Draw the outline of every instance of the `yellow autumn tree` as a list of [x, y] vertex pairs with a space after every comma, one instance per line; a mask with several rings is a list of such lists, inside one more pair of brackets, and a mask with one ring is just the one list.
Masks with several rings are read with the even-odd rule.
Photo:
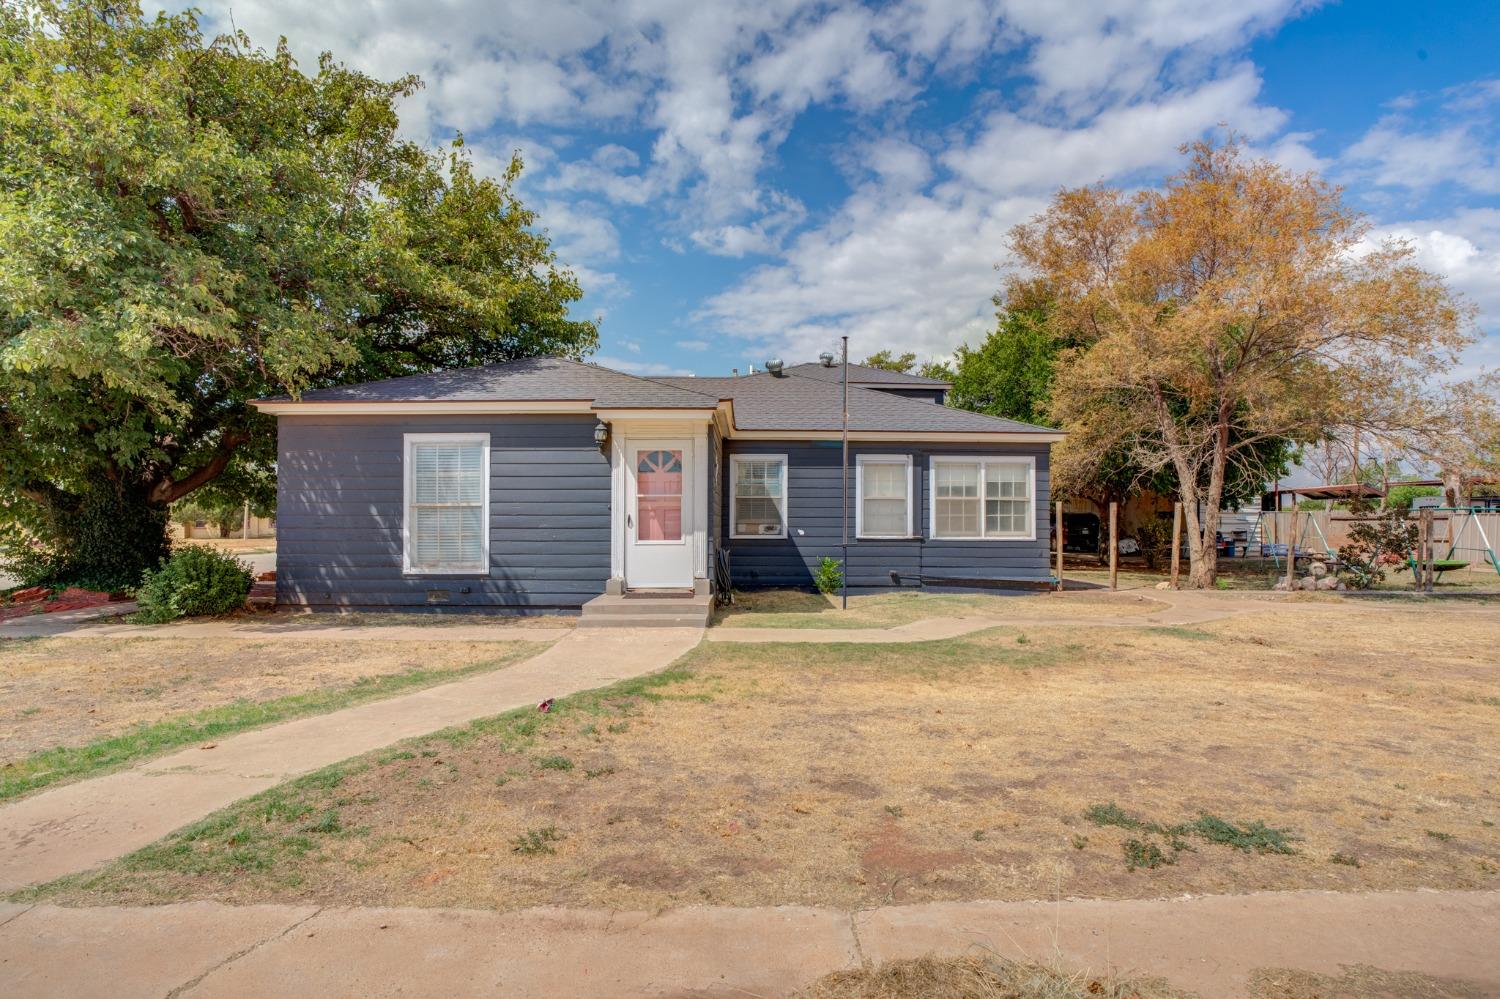
[[1435, 275], [1416, 265], [1408, 245], [1370, 240], [1369, 222], [1342, 202], [1340, 191], [1313, 174], [1294, 174], [1273, 163], [1247, 158], [1233, 135], [1224, 143], [1200, 142], [1182, 148], [1188, 163], [1160, 189], [1129, 193], [1101, 186], [1059, 191], [1045, 211], [1010, 233], [1018, 281], [1041, 279], [1056, 291], [1056, 306], [1048, 319], [1083, 345], [1061, 356], [1049, 412], [1071, 432], [1058, 454], [1058, 479], [1085, 468], [1122, 447], [1143, 470], [1173, 470], [1186, 515], [1190, 550], [1189, 586], [1212, 587], [1216, 572], [1215, 538], [1229, 469], [1247, 470], [1268, 441], [1315, 442], [1336, 427], [1364, 427], [1374, 436], [1395, 436], [1430, 421], [1448, 393], [1434, 391], [1472, 337], [1471, 310]]

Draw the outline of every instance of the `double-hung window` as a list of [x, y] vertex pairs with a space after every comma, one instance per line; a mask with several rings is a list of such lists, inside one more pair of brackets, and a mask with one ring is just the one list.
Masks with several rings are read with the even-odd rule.
[[932, 537], [939, 539], [1035, 539], [1035, 459], [987, 457], [979, 458], [933, 457], [932, 462]]
[[489, 522], [489, 434], [406, 434], [404, 440], [403, 568], [409, 574], [488, 574]]
[[856, 457], [856, 537], [861, 538], [906, 538], [912, 536], [912, 491], [911, 458], [907, 455], [880, 456], [876, 455], [861, 455]]
[[787, 534], [787, 505], [786, 501], [787, 457], [783, 455], [736, 455], [731, 456], [730, 524], [732, 538], [785, 538]]

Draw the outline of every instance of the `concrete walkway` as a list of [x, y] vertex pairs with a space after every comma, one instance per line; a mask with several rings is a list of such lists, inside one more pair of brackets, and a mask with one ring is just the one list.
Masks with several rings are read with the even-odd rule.
[[125, 771], [49, 790], [0, 808], [0, 895], [88, 868], [134, 850], [235, 801], [312, 770], [400, 741], [478, 718], [660, 670], [699, 643], [703, 630], [684, 628], [641, 632], [631, 629], [570, 632], [561, 641], [527, 661], [467, 679], [330, 713], [251, 731], [159, 758]]
[[1156, 900], [925, 904], [849, 913], [828, 908], [686, 908], [657, 913], [540, 909], [506, 913], [467, 910], [357, 909], [193, 903], [147, 908], [0, 907], [0, 993], [10, 998], [256, 997], [278, 995], [607, 999], [630, 997], [782, 996], [831, 971], [894, 958], [984, 950], [1008, 957], [1056, 963], [1070, 969], [1158, 976], [1209, 999], [1242, 997], [1256, 968], [1291, 968], [1338, 976], [1342, 965], [1358, 964], [1466, 982], [1480, 996], [1500, 993], [1500, 893], [1399, 892], [1368, 894], [1298, 892]]
[[[1023, 626], [1029, 628], [1060, 627], [1116, 628], [1190, 626], [1251, 613], [1312, 608], [1320, 605], [1282, 600], [1236, 598], [1214, 593], [1175, 591], [1153, 591], [1147, 599], [1164, 605], [1162, 609], [1140, 614], [1114, 616], [1086, 613], [1086, 606], [1069, 607], [1070, 598], [1067, 594], [1038, 598], [1037, 611], [1026, 615], [945, 617], [927, 618], [888, 628], [737, 627], [725, 625], [710, 629], [706, 635], [708, 641], [743, 643], [881, 643], [928, 641], [948, 639], [992, 628]], [[1137, 597], [1120, 595], [1117, 599], [1131, 602]]]

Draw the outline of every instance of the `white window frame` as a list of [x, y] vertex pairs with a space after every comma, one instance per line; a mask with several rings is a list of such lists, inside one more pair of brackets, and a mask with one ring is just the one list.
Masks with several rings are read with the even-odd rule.
[[[401, 534], [402, 544], [403, 575], [415, 576], [467, 576], [488, 577], [490, 573], [490, 475], [491, 437], [489, 433], [404, 433], [403, 439], [402, 477], [403, 485]], [[479, 566], [423, 568], [414, 567], [412, 563], [411, 515], [415, 467], [412, 457], [413, 445], [426, 443], [467, 444], [481, 444], [481, 521], [484, 526], [481, 536], [481, 557]]]
[[[929, 535], [932, 540], [960, 542], [998, 542], [1035, 541], [1037, 517], [1036, 456], [1011, 455], [932, 455], [930, 462], [928, 492], [930, 499]], [[936, 472], [940, 464], [980, 465], [979, 523], [980, 535], [972, 537], [941, 536], [937, 530], [937, 513]], [[1026, 465], [1027, 469], [1027, 487], [1031, 508], [1027, 532], [1011, 534], [986, 534], [985, 497], [986, 474], [984, 466], [990, 464]]]
[[[730, 455], [730, 480], [729, 484], [730, 518], [729, 524], [731, 540], [766, 540], [785, 539], [789, 536], [790, 504], [789, 462], [787, 454], [771, 454], [745, 453]], [[734, 532], [738, 522], [737, 513], [737, 491], [738, 465], [743, 461], [778, 461], [782, 467], [782, 522], [780, 534], [742, 534]]]
[[[902, 540], [914, 537], [914, 513], [916, 504], [914, 490], [913, 462], [911, 454], [862, 454], [856, 456], [855, 466], [856, 478], [855, 488], [856, 538], [875, 540]], [[863, 471], [865, 464], [899, 464], [905, 466], [907, 483], [906, 498], [906, 532], [902, 534], [868, 534], [865, 530], [863, 520], [863, 502], [864, 496]]]

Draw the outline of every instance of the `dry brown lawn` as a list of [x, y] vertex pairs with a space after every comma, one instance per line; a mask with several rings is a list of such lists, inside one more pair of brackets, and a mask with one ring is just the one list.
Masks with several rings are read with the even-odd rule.
[[[1345, 602], [1267, 603], [1265, 611], [1193, 628], [1007, 628], [949, 641], [899, 645], [701, 645], [669, 673], [602, 694], [580, 695], [549, 716], [528, 712], [408, 744], [254, 798], [94, 875], [55, 885], [42, 894], [72, 902], [144, 902], [189, 898], [512, 908], [551, 905], [649, 909], [690, 903], [868, 905], [929, 900], [1163, 896], [1277, 889], [1500, 888], [1500, 615], [1494, 607]], [[1252, 834], [1258, 821], [1291, 837], [1292, 854], [1239, 849], [1177, 826], [1209, 815]], [[1094, 824], [1084, 814], [1107, 804], [1155, 830]], [[1127, 869], [1129, 841], [1140, 859], [1157, 850], [1164, 866]]]
[[894, 626], [927, 618], [1042, 617], [1059, 614], [1119, 617], [1160, 612], [1168, 605], [1140, 594], [1133, 595], [1085, 592], [1061, 595], [1044, 592], [1006, 596], [976, 593], [901, 592], [850, 596], [848, 610], [842, 608], [838, 596], [782, 589], [736, 593], [734, 603], [719, 612], [716, 623], [728, 627], [865, 628]]
[[359, 680], [409, 672], [457, 670], [488, 659], [501, 663], [546, 647], [531, 642], [353, 642], [217, 639], [141, 638], [0, 640], [0, 765], [55, 746], [74, 746], [117, 735], [144, 725], [244, 700], [260, 702], [296, 694], [348, 687]]

